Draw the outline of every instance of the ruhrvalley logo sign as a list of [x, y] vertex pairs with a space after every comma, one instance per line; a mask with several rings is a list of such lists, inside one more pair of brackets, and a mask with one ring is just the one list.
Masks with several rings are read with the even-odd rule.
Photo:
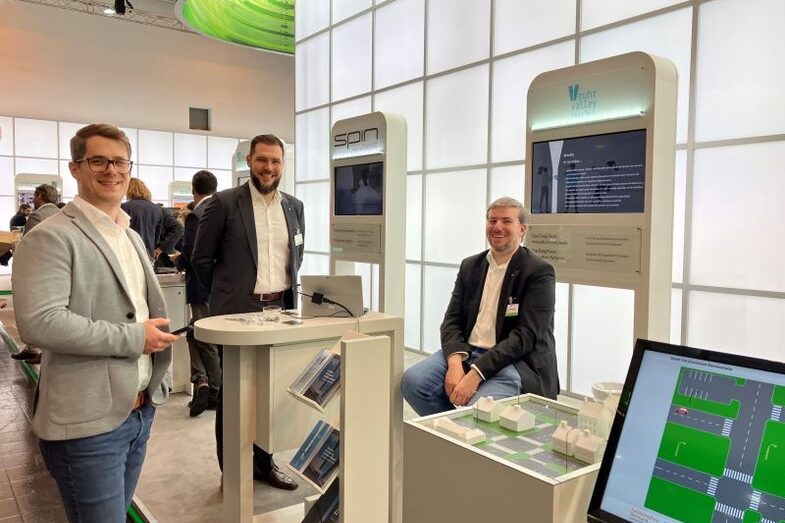
[[593, 115], [597, 113], [597, 90], [587, 90], [581, 89], [580, 84], [568, 85], [568, 93], [570, 104], [571, 118], [582, 118]]

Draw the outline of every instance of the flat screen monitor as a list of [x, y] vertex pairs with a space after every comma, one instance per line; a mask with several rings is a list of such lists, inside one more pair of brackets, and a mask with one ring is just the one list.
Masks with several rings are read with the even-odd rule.
[[677, 522], [705, 523], [726, 522], [782, 522], [785, 515], [785, 363], [775, 362], [638, 339], [590, 504], [587, 518], [591, 522], [644, 522], [648, 523]]
[[534, 142], [532, 154], [531, 212], [535, 214], [558, 213], [640, 213], [644, 211], [646, 174], [646, 130], [629, 131], [548, 141]]
[[376, 162], [335, 167], [334, 192], [335, 197], [334, 214], [338, 216], [356, 216], [383, 215], [383, 162]]

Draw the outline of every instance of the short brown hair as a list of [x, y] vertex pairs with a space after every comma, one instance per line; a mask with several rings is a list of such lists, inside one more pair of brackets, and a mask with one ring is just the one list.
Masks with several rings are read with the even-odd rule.
[[40, 196], [43, 201], [47, 203], [51, 203], [56, 204], [59, 199], [59, 194], [57, 190], [53, 185], [47, 184], [41, 184], [34, 189], [34, 195]]
[[92, 137], [98, 136], [122, 142], [126, 146], [129, 159], [130, 160], [132, 152], [130, 142], [127, 136], [121, 129], [109, 124], [90, 124], [78, 130], [70, 142], [70, 146], [72, 161], [81, 160], [85, 153], [87, 140]]
[[249, 150], [249, 154], [253, 154], [255, 148], [258, 143], [262, 143], [271, 146], [277, 146], [281, 148], [282, 154], [286, 151], [283, 142], [276, 136], [272, 134], [256, 135], [251, 141]]
[[138, 178], [131, 178], [129, 181], [129, 185], [126, 194], [127, 199], [140, 199], [151, 200], [151, 192], [144, 182]]

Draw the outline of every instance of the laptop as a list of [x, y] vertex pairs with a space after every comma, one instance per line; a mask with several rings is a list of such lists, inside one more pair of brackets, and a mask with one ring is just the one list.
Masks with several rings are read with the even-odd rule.
[[[301, 284], [302, 316], [307, 317], [360, 317], [363, 313], [363, 293], [361, 275], [301, 275]], [[322, 303], [315, 303], [313, 297], [319, 302], [319, 294], [323, 297]]]

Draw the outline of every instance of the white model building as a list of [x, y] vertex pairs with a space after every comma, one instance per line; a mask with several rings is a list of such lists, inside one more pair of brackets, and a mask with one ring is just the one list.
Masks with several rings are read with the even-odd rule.
[[492, 423], [498, 421], [500, 413], [505, 407], [495, 401], [492, 396], [481, 397], [475, 404], [474, 417], [483, 421]]
[[434, 427], [437, 431], [456, 439], [467, 444], [474, 445], [485, 441], [486, 437], [485, 433], [479, 429], [472, 429], [458, 424], [447, 418], [439, 418], [435, 420]]
[[607, 439], [614, 419], [616, 409], [618, 406], [619, 396], [611, 394], [602, 402], [596, 402], [586, 399], [579, 410], [578, 417], [578, 427], [580, 430], [589, 429], [593, 434], [602, 438]]
[[512, 405], [503, 409], [499, 417], [499, 424], [503, 427], [513, 431], [520, 432], [533, 428], [535, 424], [535, 416], [531, 413], [521, 408], [520, 405]]
[[570, 425], [566, 420], [562, 420], [557, 428], [554, 432], [552, 438], [552, 449], [557, 452], [570, 456], [574, 455], [574, 445], [580, 434], [580, 432]]
[[586, 463], [593, 464], [601, 461], [606, 445], [606, 440], [591, 433], [587, 428], [582, 431], [573, 431], [580, 433], [575, 442], [574, 449], [575, 450], [574, 457], [577, 459]]

